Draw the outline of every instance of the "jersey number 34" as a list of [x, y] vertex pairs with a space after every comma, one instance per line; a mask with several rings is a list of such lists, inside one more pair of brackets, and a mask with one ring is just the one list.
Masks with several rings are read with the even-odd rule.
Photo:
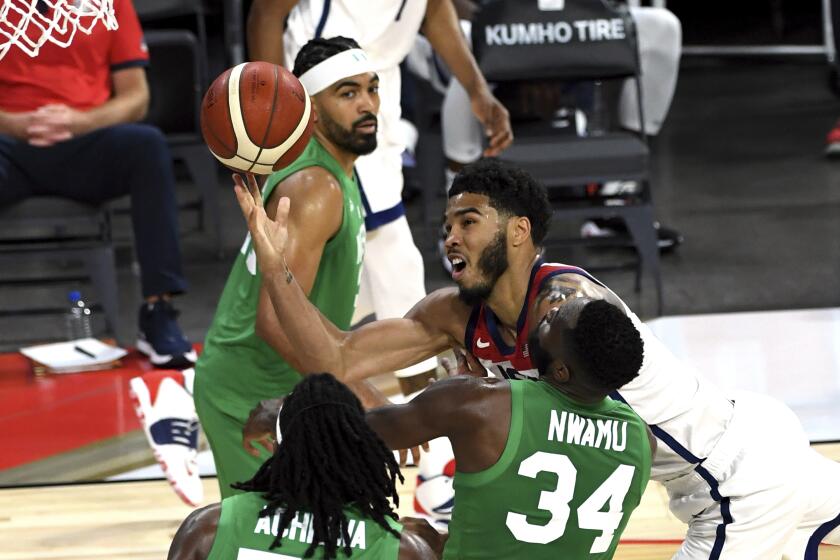
[[[577, 469], [566, 455], [543, 452], [536, 452], [521, 463], [518, 472], [520, 476], [535, 478], [539, 472], [549, 472], [557, 474], [557, 485], [554, 490], [541, 492], [538, 504], [539, 509], [551, 512], [551, 517], [546, 525], [537, 525], [529, 523], [526, 516], [519, 513], [507, 512], [506, 524], [516, 539], [523, 542], [538, 544], [546, 544], [561, 538], [565, 533], [570, 515], [570, 503], [573, 497], [577, 476]], [[614, 534], [623, 517], [622, 507], [624, 499], [631, 485], [635, 468], [634, 466], [622, 464], [577, 508], [578, 528], [602, 531], [594, 541], [589, 553], [602, 553], [608, 550], [612, 542]], [[610, 502], [607, 511], [601, 511], [606, 502]]]

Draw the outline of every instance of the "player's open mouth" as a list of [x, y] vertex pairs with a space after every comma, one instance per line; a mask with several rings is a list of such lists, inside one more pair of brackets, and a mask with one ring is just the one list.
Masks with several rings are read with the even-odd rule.
[[362, 133], [368, 134], [372, 134], [376, 133], [377, 129], [377, 121], [373, 120], [369, 120], [356, 125], [354, 129]]
[[464, 258], [459, 255], [453, 254], [448, 257], [452, 266], [452, 279], [457, 281], [463, 274], [466, 268], [467, 264]]

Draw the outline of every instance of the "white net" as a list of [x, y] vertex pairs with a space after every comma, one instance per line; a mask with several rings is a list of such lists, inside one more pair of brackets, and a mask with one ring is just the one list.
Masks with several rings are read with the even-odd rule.
[[78, 31], [89, 34], [99, 22], [111, 31], [118, 27], [113, 8], [113, 0], [0, 0], [0, 60], [13, 47], [17, 47], [30, 56], [37, 56], [40, 48], [47, 42], [51, 42], [61, 47], [67, 47], [73, 40]]

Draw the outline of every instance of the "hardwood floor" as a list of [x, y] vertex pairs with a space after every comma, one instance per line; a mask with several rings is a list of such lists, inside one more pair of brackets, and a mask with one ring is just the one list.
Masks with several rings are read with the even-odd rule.
[[[176, 496], [164, 481], [143, 481], [9, 489], [0, 492], [0, 560], [157, 560], [165, 558], [170, 542], [181, 521], [191, 511]], [[645, 494], [641, 505], [634, 513], [615, 558], [619, 560], [665, 560], [671, 557], [684, 533], [684, 526], [667, 511], [667, 497], [662, 487], [652, 482]], [[415, 478], [413, 469], [405, 469], [407, 484], [401, 489], [401, 514], [410, 514], [411, 495]], [[206, 503], [218, 500], [218, 491], [215, 479], [204, 479]], [[840, 547], [822, 547], [820, 555], [821, 560], [840, 560]], [[840, 458], [840, 443], [816, 447], [822, 452], [836, 460]]]

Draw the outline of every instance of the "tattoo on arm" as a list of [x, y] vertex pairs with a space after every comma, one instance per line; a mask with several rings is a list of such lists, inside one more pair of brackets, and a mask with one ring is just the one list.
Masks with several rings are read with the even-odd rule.
[[548, 300], [548, 303], [553, 304], [573, 297], [579, 294], [577, 288], [566, 285], [562, 285], [555, 282], [549, 282], [541, 291], [538, 297], [540, 301]]
[[285, 279], [287, 284], [291, 284], [293, 280], [293, 275], [284, 258], [284, 260]]

